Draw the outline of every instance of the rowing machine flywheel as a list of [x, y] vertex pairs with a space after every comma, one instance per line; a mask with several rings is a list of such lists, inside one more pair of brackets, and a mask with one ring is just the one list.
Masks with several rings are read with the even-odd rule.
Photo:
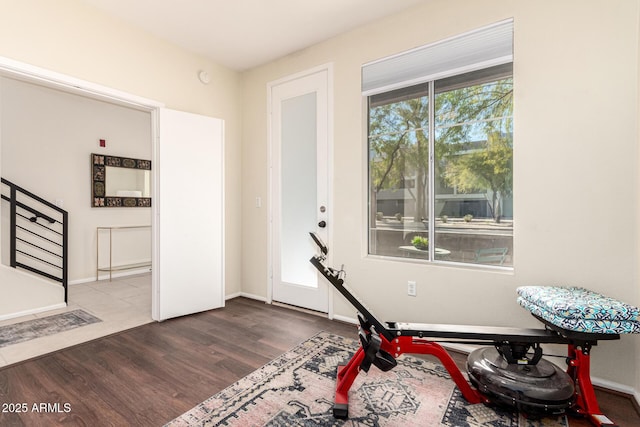
[[481, 347], [468, 354], [467, 367], [470, 381], [481, 393], [488, 397], [490, 401], [497, 405], [506, 406], [531, 415], [545, 415], [562, 413], [572, 405], [574, 397], [574, 384], [569, 375], [554, 364], [543, 359], [539, 360], [536, 365], [529, 365], [509, 364], [501, 354], [493, 347]]

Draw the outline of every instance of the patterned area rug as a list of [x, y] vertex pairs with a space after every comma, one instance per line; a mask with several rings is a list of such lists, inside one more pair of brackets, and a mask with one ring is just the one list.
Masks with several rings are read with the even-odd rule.
[[349, 420], [335, 420], [332, 415], [336, 368], [338, 364], [345, 364], [357, 349], [358, 341], [323, 332], [306, 341], [167, 424], [168, 427], [197, 426], [228, 426], [232, 427], [279, 426], [285, 427], [300, 426], [386, 426], [517, 427], [550, 427], [569, 426], [565, 417], [529, 420], [521, 415], [495, 410], [483, 405], [470, 405], [465, 401], [441, 364], [404, 355], [398, 359], [398, 366], [385, 374], [373, 366], [368, 374], [360, 373], [350, 391]]
[[0, 327], [0, 348], [37, 338], [50, 335], [94, 323], [101, 322], [100, 319], [80, 309], [72, 311]]

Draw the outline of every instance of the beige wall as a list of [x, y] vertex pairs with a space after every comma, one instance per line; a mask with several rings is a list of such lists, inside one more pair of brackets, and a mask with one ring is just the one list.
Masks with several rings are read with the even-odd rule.
[[[225, 119], [226, 206], [226, 294], [234, 294], [240, 291], [240, 157], [241, 111], [239, 99], [241, 81], [238, 73], [220, 66], [203, 57], [188, 52], [110, 17], [79, 1], [73, 0], [26, 0], [22, 1], [0, 0], [0, 56], [12, 59], [163, 103], [169, 108]], [[202, 69], [208, 71], [212, 82], [205, 86], [198, 81], [197, 72]]]
[[[564, 1], [560, 2], [437, 0], [244, 73], [243, 98], [243, 126], [243, 288], [246, 293], [267, 297], [267, 246], [254, 243], [267, 241], [267, 208], [255, 209], [254, 198], [268, 196], [267, 119], [267, 82], [329, 62], [334, 63], [334, 184], [333, 256], [336, 264], [346, 264], [349, 285], [379, 316], [387, 320], [525, 326], [536, 326], [535, 320], [515, 304], [515, 288], [520, 285], [581, 285], [633, 303], [639, 304], [637, 260], [638, 128], [638, 1]], [[411, 264], [367, 258], [364, 236], [366, 221], [366, 150], [363, 100], [360, 94], [360, 64], [467, 31], [510, 17], [514, 17], [515, 143], [514, 209], [515, 213], [514, 270], [508, 273], [429, 265]], [[636, 379], [640, 369], [637, 336], [624, 336], [620, 342], [600, 344], [594, 352], [594, 376], [637, 389]], [[335, 313], [354, 318], [353, 308], [335, 296]], [[407, 297], [407, 280], [418, 281], [418, 297]]]
[[[4, 297], [0, 301], [0, 320], [10, 319], [18, 316], [56, 309], [64, 307], [64, 291], [62, 287], [54, 285], [47, 281], [39, 279], [28, 273], [2, 265], [0, 265], [0, 291]], [[23, 289], [29, 292], [31, 298], [24, 298]]]

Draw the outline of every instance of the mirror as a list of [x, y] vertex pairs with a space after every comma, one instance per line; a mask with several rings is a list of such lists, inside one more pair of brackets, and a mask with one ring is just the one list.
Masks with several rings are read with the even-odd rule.
[[146, 160], [102, 155], [91, 153], [92, 179], [92, 207], [151, 207], [151, 160]]

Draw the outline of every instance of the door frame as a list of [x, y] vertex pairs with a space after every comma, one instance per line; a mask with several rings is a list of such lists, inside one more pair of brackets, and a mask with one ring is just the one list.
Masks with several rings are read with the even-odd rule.
[[[273, 149], [275, 143], [272, 138], [273, 131], [272, 126], [272, 90], [276, 86], [314, 74], [325, 71], [327, 76], [327, 183], [327, 203], [330, 207], [327, 217], [329, 225], [327, 232], [327, 246], [332, 248], [334, 215], [333, 181], [334, 173], [333, 164], [334, 142], [334, 127], [333, 70], [333, 63], [326, 63], [267, 83], [267, 130], [268, 184], [268, 201], [267, 254], [267, 303], [273, 303], [274, 257], [272, 249], [274, 240], [273, 231], [274, 207], [274, 172]], [[327, 315], [329, 319], [334, 319], [333, 298], [334, 292], [330, 286], [328, 292], [328, 311]], [[332, 253], [330, 250], [327, 256], [329, 263], [331, 263]]]
[[[153, 178], [154, 182], [152, 195], [155, 199], [152, 205], [152, 266], [159, 266], [159, 257], [158, 244], [160, 236], [156, 223], [159, 213], [157, 208], [160, 202], [158, 191], [159, 166], [157, 155], [159, 148], [159, 110], [165, 106], [161, 102], [142, 97], [60, 73], [4, 57], [0, 56], [0, 75], [9, 77], [28, 82], [42, 85], [69, 93], [96, 99], [115, 104], [150, 112], [151, 116], [151, 136], [152, 156], [155, 163]], [[158, 275], [154, 273], [152, 268], [152, 320], [160, 321], [160, 289]]]

